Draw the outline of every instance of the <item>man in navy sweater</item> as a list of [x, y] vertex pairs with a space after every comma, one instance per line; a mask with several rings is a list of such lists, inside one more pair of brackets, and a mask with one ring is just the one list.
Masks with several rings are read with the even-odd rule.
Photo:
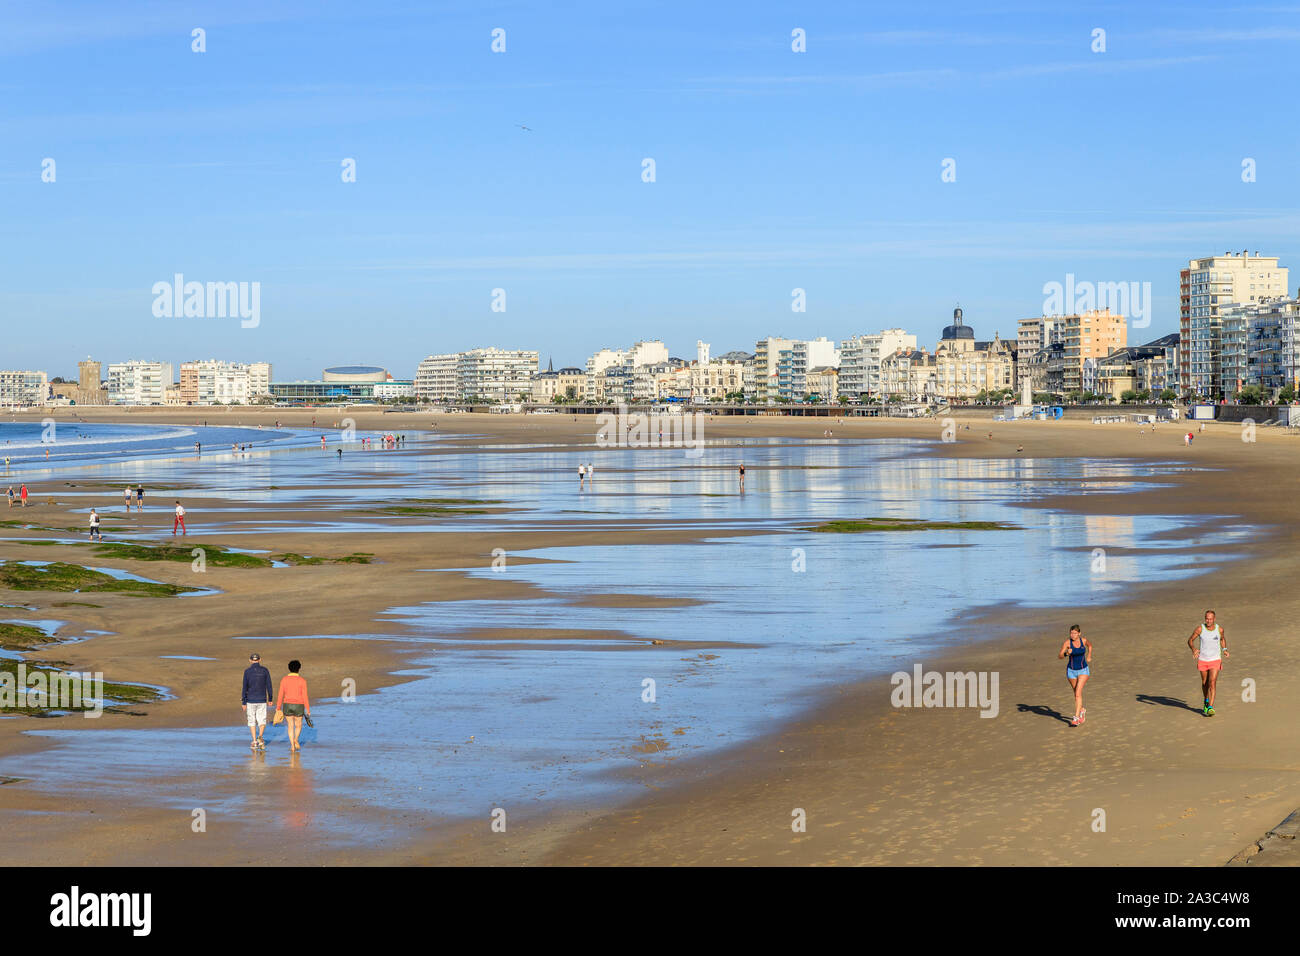
[[250, 657], [250, 666], [244, 671], [241, 700], [252, 739], [250, 750], [266, 750], [263, 737], [267, 716], [267, 706], [273, 699], [273, 687], [270, 673], [260, 662], [260, 655], [254, 652]]

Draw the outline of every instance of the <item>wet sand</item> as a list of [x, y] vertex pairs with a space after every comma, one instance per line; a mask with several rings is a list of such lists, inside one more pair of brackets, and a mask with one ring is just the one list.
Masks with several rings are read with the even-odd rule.
[[[401, 825], [404, 839], [344, 850], [306, 840], [268, 850], [263, 828], [215, 818], [197, 839], [184, 816], [141, 803], [123, 806], [96, 795], [51, 797], [19, 782], [0, 786], [0, 810], [13, 863], [215, 864], [249, 862], [467, 864], [1222, 864], [1300, 806], [1300, 738], [1295, 733], [1300, 680], [1288, 626], [1300, 608], [1293, 578], [1300, 438], [1260, 428], [1257, 443], [1242, 443], [1240, 427], [1211, 425], [1187, 449], [1175, 424], [1141, 434], [1135, 425], [999, 423], [959, 418], [958, 440], [922, 452], [959, 457], [1038, 457], [1099, 457], [1191, 462], [1219, 470], [1188, 472], [1154, 491], [1060, 497], [1040, 504], [1091, 514], [1205, 514], [1252, 522], [1267, 529], [1250, 544], [1251, 558], [1189, 582], [1139, 585], [1118, 605], [990, 612], [965, 623], [995, 639], [925, 663], [925, 669], [999, 672], [1002, 713], [990, 720], [969, 709], [894, 709], [887, 680], [846, 681], [809, 713], [757, 740], [706, 760], [674, 759], [653, 753], [626, 773], [646, 791], [639, 801], [511, 818], [506, 833], [492, 833], [486, 808], [481, 822], [382, 819], [382, 810], [332, 805], [317, 808], [351, 820], [361, 837], [381, 823]], [[385, 608], [460, 595], [528, 600], [530, 588], [509, 581], [428, 574], [424, 569], [485, 565], [496, 546], [512, 552], [549, 545], [690, 541], [693, 531], [634, 528], [481, 533], [468, 521], [459, 533], [359, 534], [274, 533], [258, 538], [256, 548], [326, 555], [373, 552], [378, 563], [253, 571], [209, 567], [202, 583], [223, 593], [198, 599], [147, 600], [116, 594], [94, 596], [99, 609], [50, 607], [75, 595], [0, 590], [0, 603], [32, 605], [31, 617], [67, 619], [71, 632], [97, 628], [115, 633], [41, 654], [118, 679], [165, 685], [177, 699], [140, 708], [147, 716], [105, 715], [105, 727], [226, 727], [246, 735], [231, 688], [248, 653], [249, 620], [260, 634], [403, 634], [401, 624], [374, 620]], [[286, 410], [76, 410], [84, 419], [300, 425], [352, 417], [360, 428], [414, 433], [436, 421], [439, 434], [488, 435], [493, 443], [592, 443], [595, 419], [566, 416], [428, 415]], [[312, 663], [313, 694], [333, 693], [348, 676], [362, 694], [394, 682], [409, 645], [328, 638], [293, 642]], [[706, 437], [879, 437], [940, 437], [936, 421], [716, 419], [706, 425]], [[1184, 642], [1207, 606], [1218, 610], [1233, 655], [1220, 680], [1218, 718], [1200, 717], [1198, 676]], [[1066, 628], [1077, 619], [1096, 646], [1086, 725], [1069, 729], [1070, 695], [1056, 654]], [[63, 478], [37, 479], [25, 519], [77, 527], [85, 517], [58, 500]], [[21, 733], [56, 721], [0, 720], [0, 754], [26, 753], [38, 777], [43, 741]], [[184, 563], [94, 560], [157, 580], [192, 585], [194, 575]], [[85, 548], [3, 543], [5, 559], [85, 561]], [[194, 781], [208, 801], [247, 784], [234, 768], [225, 778]], [[287, 771], [274, 776], [272, 802], [287, 814], [298, 798]], [[311, 517], [309, 510], [257, 508], [257, 518], [292, 524]], [[202, 545], [204, 499], [184, 497], [195, 520], [188, 543]], [[171, 518], [155, 497], [144, 517], [165, 538]], [[1257, 701], [1241, 702], [1241, 679], [1255, 681]], [[203, 655], [217, 662], [159, 660], [166, 654]], [[806, 810], [807, 832], [793, 833], [794, 810]], [[1092, 828], [1098, 809], [1105, 811], [1105, 833]]]

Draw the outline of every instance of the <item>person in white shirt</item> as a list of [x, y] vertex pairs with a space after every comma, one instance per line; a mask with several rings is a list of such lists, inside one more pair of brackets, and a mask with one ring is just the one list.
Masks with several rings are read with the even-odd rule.
[[[1216, 693], [1217, 678], [1225, 660], [1230, 657], [1223, 629], [1218, 623], [1214, 610], [1206, 610], [1204, 617], [1204, 622], [1194, 630], [1188, 640], [1188, 645], [1196, 661], [1202, 685], [1203, 695], [1202, 715], [1211, 717], [1215, 715], [1214, 705]], [[1199, 637], [1199, 647], [1195, 646]]]
[[185, 510], [179, 500], [176, 500], [175, 515], [173, 527], [173, 536], [175, 536], [178, 526], [182, 535], [186, 535], [185, 520]]
[[132, 497], [132, 490], [129, 485], [124, 488], [124, 503], [128, 514], [130, 513], [130, 509]]
[[89, 535], [91, 540], [102, 540], [100, 532], [100, 517], [93, 507], [89, 517]]

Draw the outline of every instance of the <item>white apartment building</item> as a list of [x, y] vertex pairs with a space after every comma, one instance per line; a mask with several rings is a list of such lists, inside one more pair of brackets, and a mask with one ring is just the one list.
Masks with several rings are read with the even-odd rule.
[[666, 362], [630, 367], [628, 378], [630, 393], [627, 397], [634, 402], [649, 402], [668, 397], [678, 395], [678, 386], [677, 373], [687, 367], [680, 360], [675, 362]]
[[597, 401], [603, 401], [605, 397], [605, 372], [612, 367], [622, 367], [626, 353], [621, 350], [602, 348], [595, 353], [587, 360], [586, 367], [587, 379], [585, 393], [587, 399], [593, 399]]
[[269, 395], [272, 372], [271, 364], [263, 362], [249, 363], [233, 363], [212, 359], [181, 363], [179, 389], [173, 400], [179, 404], [251, 404], [259, 397]]
[[108, 368], [108, 400], [110, 404], [127, 405], [161, 405], [165, 403], [165, 394], [167, 387], [173, 384], [173, 367], [171, 363], [139, 360], [131, 360], [126, 362], [110, 364]]
[[40, 405], [45, 403], [49, 395], [48, 375], [43, 371], [9, 370], [0, 370], [0, 405]]
[[[628, 350], [600, 349], [586, 361], [587, 382], [585, 392], [586, 398], [604, 403], [631, 400], [647, 400], [649, 393], [654, 390], [647, 377], [651, 373], [641, 372], [638, 377], [638, 369], [667, 367], [669, 360], [668, 348], [659, 340], [637, 342]], [[610, 375], [612, 369], [622, 369], [621, 373]], [[633, 399], [634, 394], [642, 397]]]
[[415, 385], [413, 381], [388, 381], [384, 382], [376, 382], [373, 386], [372, 396], [378, 400], [401, 399], [412, 399], [416, 397]]
[[534, 350], [506, 350], [491, 347], [472, 349], [459, 354], [457, 368], [459, 398], [467, 400], [472, 398], [487, 399], [502, 402], [516, 400], [520, 394], [531, 395], [533, 377], [539, 370], [539, 353]]
[[762, 405], [779, 397], [779, 364], [781, 351], [790, 349], [795, 340], [771, 336], [757, 341], [753, 363], [753, 398]]
[[255, 399], [262, 396], [269, 396], [271, 392], [270, 386], [272, 378], [272, 364], [267, 362], [255, 362], [247, 364], [249, 398]]
[[840, 394], [853, 397], [879, 394], [881, 390], [881, 363], [886, 357], [900, 350], [914, 350], [917, 346], [917, 337], [899, 328], [881, 330], [879, 334], [866, 334], [852, 337], [843, 341], [840, 350], [838, 386]]
[[1224, 377], [1221, 363], [1222, 331], [1220, 309], [1231, 304], [1246, 306], [1285, 296], [1288, 288], [1289, 270], [1278, 265], [1279, 258], [1248, 254], [1244, 249], [1239, 255], [1233, 253], [1189, 260], [1189, 267], [1180, 271], [1180, 308], [1179, 379], [1182, 390], [1204, 397], [1221, 397], [1224, 391]]
[[1222, 310], [1224, 337], [1223, 374], [1225, 393], [1230, 396], [1243, 386], [1255, 385], [1263, 388], [1268, 399], [1284, 388], [1300, 389], [1300, 298], [1279, 297], [1253, 305], [1231, 305]]
[[454, 352], [427, 356], [418, 364], [414, 385], [415, 398], [424, 402], [454, 402], [460, 397], [458, 376], [459, 354]]
[[624, 355], [623, 364], [630, 368], [653, 365], [660, 365], [668, 362], [669, 358], [668, 349], [662, 341], [657, 340], [638, 341]]
[[1038, 354], [1056, 344], [1064, 344], [1065, 322], [1062, 316], [1040, 316], [1018, 320], [1016, 345], [1016, 360], [1015, 377], [1017, 389], [1022, 380], [1033, 380], [1033, 368], [1043, 365], [1043, 357]]

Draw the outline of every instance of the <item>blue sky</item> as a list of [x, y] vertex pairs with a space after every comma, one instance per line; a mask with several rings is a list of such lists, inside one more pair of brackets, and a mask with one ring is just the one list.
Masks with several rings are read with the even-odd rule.
[[[580, 364], [593, 349], [657, 337], [688, 358], [701, 337], [718, 353], [773, 335], [836, 338], [901, 324], [931, 345], [958, 302], [979, 337], [1014, 336], [1016, 319], [1040, 313], [1046, 281], [1151, 282], [1154, 320], [1136, 341], [1177, 329], [1177, 272], [1190, 256], [1257, 249], [1300, 271], [1294, 65], [1300, 48], [1300, 5], [1190, 6], [1184, 3], [802, 4], [312, 2], [108, 2], [0, 3], [0, 366], [72, 374], [80, 357], [272, 360], [276, 379], [316, 377], [325, 365], [372, 362], [408, 378], [423, 355], [484, 345], [536, 349], [559, 365]], [[261, 282], [261, 320], [154, 318], [152, 286], [180, 271], [188, 280]], [[792, 29], [807, 31], [807, 53], [791, 52]], [[1241, 182], [1242, 158], [1256, 160], [1257, 182]], [[342, 159], [356, 159], [357, 182], [341, 182]], [[806, 289], [807, 312], [790, 311], [794, 287]], [[506, 53], [491, 52], [492, 29], [506, 29]], [[956, 182], [940, 182], [941, 162], [956, 159]], [[191, 52], [193, 28], [206, 30], [206, 53]], [[1093, 28], [1106, 30], [1106, 53], [1091, 52]], [[492, 289], [506, 289], [506, 312], [491, 311]], [[56, 160], [56, 182], [40, 181], [44, 158]], [[640, 178], [645, 157], [656, 161], [656, 182]]]

